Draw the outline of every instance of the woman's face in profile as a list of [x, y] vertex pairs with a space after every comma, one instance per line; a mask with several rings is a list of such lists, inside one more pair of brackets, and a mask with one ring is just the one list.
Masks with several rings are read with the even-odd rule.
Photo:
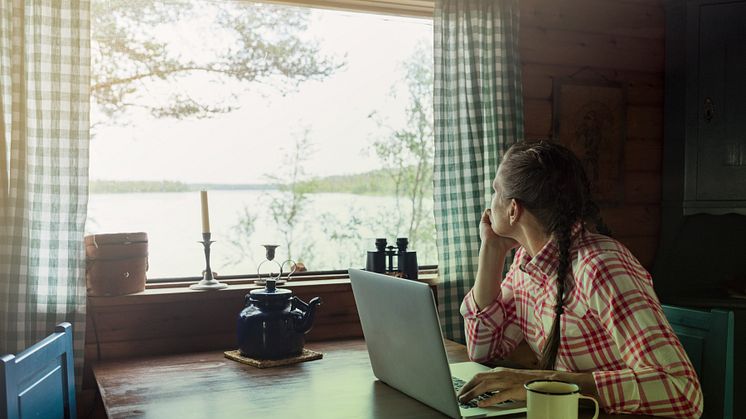
[[510, 233], [512, 229], [509, 221], [510, 217], [509, 213], [511, 200], [503, 197], [501, 185], [501, 171], [499, 168], [492, 185], [494, 190], [490, 210], [491, 208], [491, 222], [492, 230], [498, 235], [506, 237], [510, 237]]

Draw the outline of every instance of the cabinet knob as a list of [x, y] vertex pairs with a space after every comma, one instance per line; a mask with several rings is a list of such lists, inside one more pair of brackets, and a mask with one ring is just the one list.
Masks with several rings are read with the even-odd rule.
[[710, 123], [714, 117], [714, 104], [711, 98], [707, 97], [704, 102], [704, 108], [703, 112], [704, 118], [707, 123]]

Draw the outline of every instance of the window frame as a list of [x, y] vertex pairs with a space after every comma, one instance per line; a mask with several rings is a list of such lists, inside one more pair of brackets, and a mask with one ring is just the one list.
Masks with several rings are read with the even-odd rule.
[[406, 17], [433, 18], [434, 10], [434, 0], [261, 0], [256, 2], [261, 3], [280, 4], [292, 6], [326, 9], [349, 11], [356, 12], [384, 14]]
[[[247, 2], [273, 4], [300, 7], [344, 11], [368, 14], [383, 14], [395, 16], [432, 19], [434, 12], [434, 0], [246, 0]], [[310, 271], [293, 274], [292, 282], [346, 279], [349, 278], [347, 269]], [[146, 276], [146, 290], [151, 289], [179, 287], [186, 283], [199, 282], [203, 277], [160, 277], [150, 278]], [[229, 285], [240, 285], [253, 284], [259, 274], [235, 274], [222, 276], [216, 275], [217, 279]], [[437, 275], [439, 265], [419, 265], [419, 273], [430, 276]]]

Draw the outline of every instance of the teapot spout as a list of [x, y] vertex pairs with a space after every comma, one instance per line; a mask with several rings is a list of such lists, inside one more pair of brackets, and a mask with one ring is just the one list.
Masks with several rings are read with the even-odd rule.
[[315, 316], [316, 309], [321, 303], [320, 297], [316, 297], [306, 303], [296, 297], [293, 297], [292, 304], [293, 312], [294, 310], [298, 314], [294, 322], [294, 328], [296, 332], [303, 333], [307, 333], [312, 327]]

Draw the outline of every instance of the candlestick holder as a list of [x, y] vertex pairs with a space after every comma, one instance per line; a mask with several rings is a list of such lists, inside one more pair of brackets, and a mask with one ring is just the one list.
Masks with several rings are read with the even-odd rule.
[[195, 284], [190, 285], [190, 289], [199, 290], [214, 290], [226, 288], [229, 285], [219, 282], [214, 276], [210, 266], [210, 246], [214, 241], [210, 240], [211, 236], [211, 233], [207, 232], [202, 234], [204, 240], [198, 242], [203, 244], [206, 264], [206, 268], [203, 272], [203, 276], [202, 280]]

